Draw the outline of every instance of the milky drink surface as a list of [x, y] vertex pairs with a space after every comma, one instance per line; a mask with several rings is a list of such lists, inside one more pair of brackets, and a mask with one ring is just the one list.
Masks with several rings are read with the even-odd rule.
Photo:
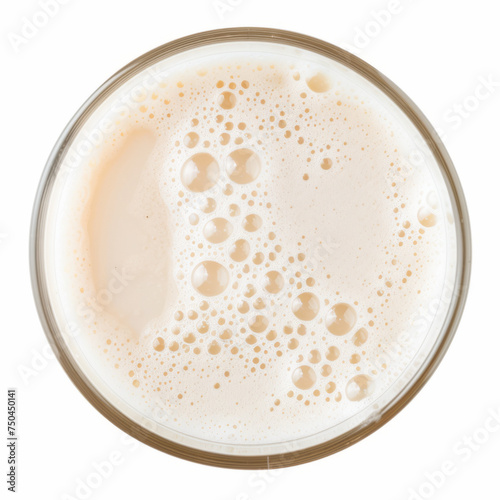
[[289, 55], [240, 51], [236, 54], [216, 54], [167, 68], [152, 78], [144, 72], [135, 76], [129, 86], [118, 91], [114, 106], [103, 105], [86, 136], [92, 147], [66, 170], [55, 241], [57, 279], [63, 313], [78, 329], [77, 341], [90, 365], [114, 394], [143, 415], [176, 432], [204, 440], [241, 445], [276, 443], [310, 436], [350, 419], [391, 388], [411, 363], [434, 323], [432, 319], [415, 328], [416, 315], [440, 295], [451, 265], [449, 235], [453, 222], [434, 171], [415, 160], [415, 133], [369, 83], [354, 78], [339, 64], [324, 65]]

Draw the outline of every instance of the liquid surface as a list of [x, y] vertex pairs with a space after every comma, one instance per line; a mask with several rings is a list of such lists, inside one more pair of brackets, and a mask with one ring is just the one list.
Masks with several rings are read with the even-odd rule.
[[209, 59], [172, 69], [160, 77], [136, 76], [136, 86], [124, 92], [118, 104], [101, 112], [109, 125], [107, 131], [88, 132], [91, 154], [81, 157], [68, 174], [56, 243], [59, 260], [57, 271], [66, 315], [78, 325], [78, 340], [91, 364], [118, 396], [159, 424], [197, 438], [236, 444], [275, 443], [315, 434], [353, 416], [390, 388], [415, 356], [433, 321], [415, 330], [415, 316], [441, 294], [447, 260], [446, 224], [454, 223], [445, 211], [431, 170], [411, 162], [415, 149], [414, 137], [391, 111], [384, 109], [372, 88], [353, 83], [343, 71], [289, 58], [247, 54]]

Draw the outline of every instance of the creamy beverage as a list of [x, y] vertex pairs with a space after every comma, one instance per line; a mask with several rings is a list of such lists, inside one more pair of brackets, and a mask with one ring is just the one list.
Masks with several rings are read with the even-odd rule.
[[443, 180], [431, 155], [408, 119], [380, 91], [352, 71], [330, 60], [276, 51], [264, 44], [261, 50], [219, 50], [161, 62], [137, 74], [109, 97], [80, 132], [61, 167], [51, 267], [65, 330], [95, 374], [96, 386], [106, 386], [122, 404], [173, 435], [233, 445], [266, 445], [305, 438], [347, 422], [386, 394], [397, 391], [402, 377], [414, 375], [422, 346], [436, 338], [445, 316], [441, 298], [456, 268], [454, 219]]

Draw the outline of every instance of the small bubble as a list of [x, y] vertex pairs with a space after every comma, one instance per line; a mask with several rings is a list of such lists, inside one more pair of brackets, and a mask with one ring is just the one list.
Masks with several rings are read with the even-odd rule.
[[245, 260], [248, 256], [250, 252], [250, 246], [247, 240], [241, 239], [237, 239], [233, 244], [229, 250], [229, 255], [231, 259], [237, 262], [241, 262]]
[[250, 214], [243, 219], [242, 223], [243, 229], [249, 232], [254, 232], [258, 230], [262, 225], [262, 221], [261, 217], [256, 214]]
[[227, 340], [231, 339], [231, 338], [233, 334], [231, 330], [229, 329], [225, 329], [219, 336], [219, 338], [223, 340]]
[[338, 347], [334, 346], [332, 346], [328, 348], [325, 358], [330, 361], [334, 361], [339, 358], [340, 354]]
[[253, 306], [254, 308], [258, 310], [264, 309], [266, 307], [266, 303], [263, 298], [259, 297], [254, 301]]
[[346, 387], [346, 395], [349, 400], [354, 401], [360, 401], [365, 398], [373, 394], [375, 387], [374, 381], [370, 377], [366, 375], [357, 375], [350, 379]]
[[313, 364], [316, 364], [320, 362], [321, 360], [321, 356], [320, 352], [316, 349], [312, 350], [311, 350], [308, 357], [308, 361]]
[[308, 87], [314, 92], [318, 93], [322, 93], [326, 92], [331, 89], [331, 83], [329, 79], [325, 74], [319, 72], [314, 75], [306, 80]]
[[359, 354], [355, 353], [354, 355], [353, 353], [350, 359], [350, 363], [352, 364], [356, 364], [359, 363], [360, 359], [361, 359]]
[[249, 304], [245, 301], [240, 301], [237, 306], [238, 311], [242, 314], [246, 314], [249, 310], [250, 309]]
[[163, 338], [161, 337], [157, 337], [154, 341], [153, 343], [153, 347], [156, 351], [160, 352], [164, 350], [165, 346], [165, 343]]
[[215, 218], [207, 222], [203, 230], [203, 234], [208, 241], [212, 243], [217, 244], [224, 242], [231, 235], [233, 228], [232, 224], [224, 218]]
[[304, 365], [295, 369], [292, 376], [292, 380], [295, 386], [301, 390], [305, 390], [309, 389], [313, 387], [316, 381], [316, 374], [313, 368], [306, 365]]
[[229, 156], [226, 161], [226, 171], [230, 179], [237, 184], [246, 184], [255, 181], [259, 175], [261, 168], [261, 162], [259, 156], [251, 150], [246, 148], [234, 150]]
[[334, 392], [336, 388], [336, 384], [332, 382], [330, 382], [326, 384], [325, 391], [329, 394], [333, 393]]
[[240, 209], [238, 205], [234, 204], [230, 204], [229, 207], [229, 214], [231, 217], [235, 217], [239, 215], [240, 215]]
[[222, 145], [227, 145], [230, 141], [230, 135], [226, 133], [222, 133], [219, 137], [219, 143]]
[[417, 216], [420, 223], [421, 224], [425, 227], [431, 227], [435, 225], [437, 221], [436, 215], [429, 210], [429, 209], [423, 207], [419, 209], [418, 214]]
[[256, 293], [256, 289], [254, 285], [250, 284], [247, 284], [245, 288], [243, 294], [248, 298], [252, 297]]
[[265, 284], [264, 286], [266, 291], [270, 293], [275, 294], [279, 293], [283, 288], [284, 284], [284, 279], [282, 275], [277, 271], [269, 271], [265, 277]]
[[199, 140], [199, 137], [197, 133], [193, 132], [189, 132], [184, 138], [184, 145], [189, 148], [194, 148], [197, 144]]
[[203, 334], [208, 332], [209, 328], [209, 324], [204, 320], [201, 321], [197, 323], [197, 328], [198, 332]]
[[333, 306], [328, 312], [325, 321], [328, 331], [333, 334], [339, 336], [344, 335], [351, 331], [355, 324], [357, 319], [356, 313], [353, 307], [345, 303], [340, 303]]
[[222, 293], [226, 289], [229, 282], [229, 274], [225, 267], [214, 261], [204, 261], [196, 266], [193, 271], [191, 279], [193, 287], [201, 294], [207, 296], [214, 296]]
[[266, 317], [262, 315], [256, 315], [251, 318], [250, 319], [248, 323], [251, 330], [256, 333], [261, 333], [266, 330], [267, 327], [269, 322], [267, 318], [268, 317]]
[[328, 170], [332, 167], [333, 163], [331, 159], [329, 158], [324, 158], [321, 164], [321, 168], [324, 170]]
[[327, 377], [328, 376], [332, 373], [332, 368], [328, 365], [323, 365], [321, 368], [320, 373], [323, 377]]
[[209, 213], [213, 212], [216, 208], [217, 204], [215, 200], [215, 199], [208, 197], [204, 199], [203, 205], [200, 209], [205, 213]]
[[364, 328], [360, 328], [353, 336], [352, 340], [354, 344], [355, 345], [359, 347], [360, 346], [366, 342], [368, 338], [368, 333], [366, 329]]
[[220, 107], [227, 110], [230, 109], [234, 108], [237, 102], [237, 99], [234, 93], [227, 91], [223, 91], [220, 95], [218, 99], [218, 103]]
[[186, 334], [183, 336], [183, 341], [186, 343], [190, 344], [194, 343], [196, 339], [195, 335], [191, 332]]
[[266, 335], [266, 339], [270, 341], [272, 341], [276, 339], [277, 337], [277, 332], [274, 330], [270, 330]]
[[191, 191], [196, 192], [202, 192], [208, 190], [216, 184], [219, 177], [219, 166], [216, 160], [208, 153], [197, 153], [187, 160], [182, 167], [181, 172], [181, 180], [185, 187]]
[[308, 292], [304, 292], [294, 299], [292, 306], [292, 310], [297, 318], [303, 321], [310, 321], [316, 317], [319, 311], [320, 307], [320, 303], [318, 298], [312, 293]]
[[263, 253], [259, 252], [255, 254], [252, 260], [254, 264], [258, 265], [262, 263], [264, 261], [265, 257]]
[[218, 342], [214, 340], [208, 346], [208, 352], [212, 355], [217, 355], [221, 350], [221, 348]]

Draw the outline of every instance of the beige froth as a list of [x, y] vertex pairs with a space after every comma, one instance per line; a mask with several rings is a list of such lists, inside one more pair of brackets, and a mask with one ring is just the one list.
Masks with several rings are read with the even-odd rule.
[[415, 314], [440, 294], [445, 274], [446, 254], [445, 218], [431, 171], [408, 162], [415, 147], [408, 130], [380, 104], [368, 88], [357, 87], [342, 73], [294, 60], [244, 57], [215, 60], [170, 72], [130, 108], [103, 112], [115, 125], [99, 146], [68, 178], [57, 241], [61, 262], [58, 270], [68, 316], [75, 317], [82, 329], [80, 341], [87, 356], [110, 386], [136, 408], [169, 427], [196, 437], [230, 443], [270, 443], [314, 434], [354, 415], [394, 382], [414, 356], [426, 332], [414, 333], [389, 363], [377, 361], [401, 332], [411, 330]]

